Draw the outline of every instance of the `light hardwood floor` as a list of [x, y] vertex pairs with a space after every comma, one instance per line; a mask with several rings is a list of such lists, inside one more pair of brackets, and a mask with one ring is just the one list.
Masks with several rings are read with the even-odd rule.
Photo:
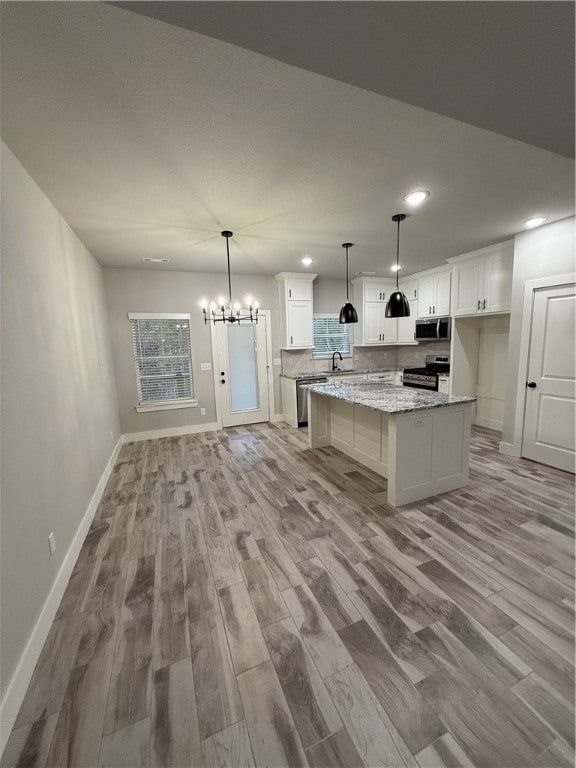
[[574, 731], [574, 518], [573, 477], [559, 471], [497, 453], [497, 433], [475, 428], [472, 441], [470, 486], [395, 510], [386, 504], [385, 481], [331, 448], [309, 451], [305, 435], [284, 425], [265, 424], [124, 445], [74, 570], [5, 751], [1, 766], [97, 767], [144, 766], [368, 766], [448, 766], [564, 768], [573, 765]]

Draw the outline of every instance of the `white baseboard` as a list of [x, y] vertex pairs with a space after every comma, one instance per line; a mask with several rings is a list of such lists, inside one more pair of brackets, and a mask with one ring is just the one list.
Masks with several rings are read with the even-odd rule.
[[269, 421], [273, 423], [276, 423], [285, 421], [285, 417], [284, 414], [274, 414], [270, 417]]
[[502, 441], [499, 444], [499, 452], [506, 455], [517, 457], [520, 458], [521, 454], [517, 447], [514, 444]]
[[20, 708], [37, 662], [68, 583], [70, 577], [87, 534], [122, 445], [124, 441], [121, 435], [108, 461], [72, 542], [65, 556], [45, 603], [27, 642], [0, 706], [0, 756], [4, 749]]
[[222, 429], [222, 425], [217, 422], [202, 424], [153, 430], [124, 434], [122, 437], [124, 443], [141, 441], [145, 440], [186, 435], [204, 432], [216, 431]]

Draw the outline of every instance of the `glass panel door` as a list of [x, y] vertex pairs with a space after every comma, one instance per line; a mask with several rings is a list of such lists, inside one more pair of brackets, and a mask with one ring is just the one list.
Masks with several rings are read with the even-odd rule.
[[259, 409], [259, 399], [256, 330], [257, 326], [252, 324], [227, 326], [227, 340], [228, 344], [230, 409], [231, 413], [236, 413], [255, 410]]

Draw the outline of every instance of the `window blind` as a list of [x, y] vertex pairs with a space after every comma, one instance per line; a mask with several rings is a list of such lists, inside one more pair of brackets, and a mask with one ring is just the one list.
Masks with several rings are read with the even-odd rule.
[[313, 319], [314, 347], [312, 357], [322, 357], [329, 356], [336, 352], [346, 355], [350, 353], [349, 330], [348, 324], [339, 324], [339, 315], [335, 314], [314, 314]]
[[138, 398], [140, 404], [160, 403], [187, 400], [194, 398], [194, 388], [191, 353], [190, 330], [190, 314], [156, 314], [130, 313], [129, 317], [131, 325], [137, 384]]

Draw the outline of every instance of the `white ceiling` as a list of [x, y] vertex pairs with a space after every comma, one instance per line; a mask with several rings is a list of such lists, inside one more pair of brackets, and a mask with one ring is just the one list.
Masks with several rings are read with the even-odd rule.
[[408, 210], [401, 196], [414, 187], [430, 188], [431, 198], [403, 224], [401, 258], [405, 274], [442, 263], [446, 258], [511, 237], [529, 216], [542, 212], [552, 221], [573, 214], [573, 161], [565, 157], [260, 55], [218, 40], [109, 5], [91, 2], [2, 3], [2, 136], [102, 265], [145, 268], [142, 257], [169, 257], [168, 269], [220, 272], [225, 271], [225, 245], [219, 230], [232, 229], [236, 235], [230, 249], [235, 272], [272, 275], [279, 271], [303, 269], [298, 260], [307, 253], [316, 260], [310, 269], [322, 276], [342, 277], [344, 262], [341, 242], [352, 240], [351, 271], [374, 271], [387, 276], [396, 251], [392, 213]]

